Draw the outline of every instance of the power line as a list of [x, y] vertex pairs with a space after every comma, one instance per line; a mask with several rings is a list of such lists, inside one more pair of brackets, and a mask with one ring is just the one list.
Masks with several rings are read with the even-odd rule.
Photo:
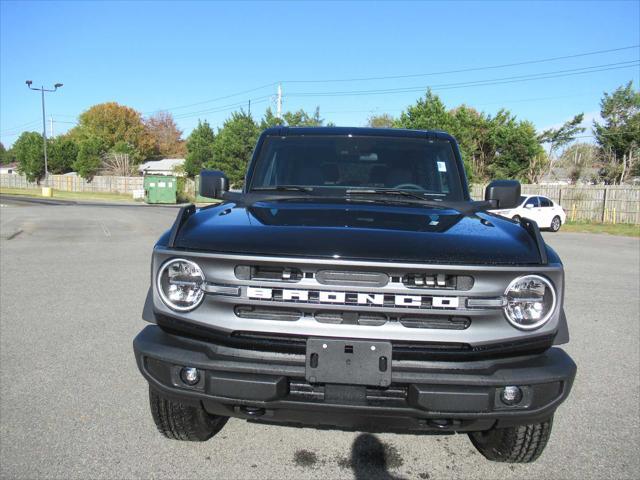
[[423, 73], [387, 76], [362, 77], [352, 78], [318, 80], [314, 79], [288, 80], [282, 80], [286, 83], [335, 83], [344, 82], [367, 81], [396, 79], [411, 78], [469, 72], [512, 67], [517, 66], [536, 64], [595, 55], [640, 48], [639, 44], [625, 47], [587, 52], [569, 55], [553, 57], [542, 59], [524, 61], [512, 63], [478, 67], [472, 67], [460, 69], [444, 71]]
[[571, 137], [575, 139], [582, 138], [596, 138], [599, 136], [609, 136], [624, 135], [628, 135], [632, 133], [636, 133], [640, 136], [640, 129], [636, 132], [603, 132], [599, 134], [590, 134], [579, 136]]
[[[508, 99], [497, 102], [474, 103], [473, 107], [487, 106], [492, 105], [508, 105], [514, 103], [523, 103], [537, 101], [543, 101], [564, 99], [590, 95], [599, 94], [599, 90], [593, 92], [589, 92], [577, 94], [556, 96], [519, 99]], [[369, 113], [373, 114], [378, 113], [386, 113], [401, 112], [405, 110], [405, 108], [399, 108], [391, 107], [389, 108], [376, 106], [368, 109], [352, 110], [341, 110], [323, 111], [324, 114], [349, 113]]]
[[[288, 83], [321, 83], [387, 80], [431, 76], [505, 68], [556, 61], [635, 49], [639, 48], [640, 44], [623, 47], [593, 51], [554, 57], [495, 65], [465, 68], [453, 70], [401, 75], [317, 80], [313, 79], [294, 79], [284, 81]], [[431, 88], [440, 90], [478, 86], [484, 86], [572, 76], [637, 66], [637, 60], [627, 62], [623, 62], [586, 67], [575, 69], [482, 80], [468, 82], [448, 83], [430, 86]], [[429, 87], [408, 87], [384, 89], [342, 91], [332, 92], [295, 92], [287, 95], [291, 97], [318, 96], [345, 96], [374, 95], [423, 91]], [[200, 105], [204, 105], [243, 95], [278, 85], [281, 82], [271, 82], [261, 86], [198, 102], [166, 108], [157, 109], [151, 112], [142, 112], [146, 115], [165, 110], [169, 111], [184, 109]], [[175, 114], [173, 118], [180, 119], [220, 112], [246, 105], [246, 99], [241, 102], [194, 111]], [[38, 123], [35, 121], [5, 129], [3, 132], [11, 132], [16, 129]], [[253, 104], [262, 103], [271, 95], [249, 99]], [[56, 116], [75, 117], [74, 115], [60, 114]], [[13, 136], [9, 133], [3, 136]]]
[[[571, 69], [499, 78], [472, 81], [432, 85], [432, 89], [437, 90], [501, 84], [560, 77], [591, 73], [630, 67], [639, 65], [639, 61], [634, 61], [621, 62]], [[424, 91], [427, 87], [401, 87], [403, 88], [329, 92], [296, 92], [286, 95], [290, 97], [329, 96], [353, 96]], [[246, 105], [246, 100], [228, 105], [181, 114], [173, 115], [176, 120], [201, 115], [225, 111]], [[267, 95], [261, 97], [251, 98], [250, 101], [255, 104], [262, 103], [271, 96]]]
[[[182, 114], [173, 115], [174, 119], [181, 119], [193, 117], [212, 113], [216, 113], [229, 110], [236, 108], [245, 106], [247, 103], [245, 101], [235, 103], [208, 109], [192, 112], [186, 112]], [[249, 99], [253, 105], [259, 104], [264, 102], [271, 97], [270, 95], [266, 96], [254, 98]]]
[[[7, 129], [1, 132], [0, 133], [1, 137], [10, 137], [17, 136], [24, 132], [25, 128], [40, 123], [40, 120], [34, 120], [34, 121], [23, 124], [19, 126], [14, 127], [11, 129]], [[63, 121], [52, 119], [53, 123], [71, 124], [75, 125], [78, 122]]]
[[147, 112], [143, 112], [143, 116], [144, 115], [155, 113], [161, 111], [169, 111], [187, 108], [191, 107], [219, 101], [253, 92], [269, 87], [277, 85], [277, 82], [273, 82], [257, 87], [239, 92], [215, 98], [194, 103], [190, 104], [177, 106], [168, 108], [163, 108], [157, 109], [153, 111]]
[[28, 122], [24, 124], [15, 126], [10, 128], [7, 128], [0, 131], [2, 132], [10, 132], [20, 128], [22, 128], [33, 125], [40, 122], [40, 120], [33, 120], [35, 121]]
[[[283, 83], [329, 83], [380, 80], [411, 78], [478, 71], [505, 68], [525, 65], [536, 64], [581, 57], [590, 56], [639, 48], [640, 45], [633, 45], [624, 47], [586, 52], [568, 55], [496, 65], [478, 67], [474, 67], [445, 71], [403, 75], [336, 79], [317, 80], [311, 79], [300, 79], [284, 80]], [[278, 85], [280, 82], [272, 82], [253, 88], [222, 96], [189, 104], [157, 109], [153, 111], [143, 112], [143, 115], [147, 115], [162, 111], [169, 111], [178, 110], [220, 101]]]
[[428, 88], [441, 90], [448, 89], [478, 86], [494, 85], [532, 80], [563, 77], [626, 68], [639, 65], [640, 61], [635, 60], [631, 61], [585, 67], [574, 69], [562, 70], [532, 74], [463, 82], [439, 84], [385, 89], [358, 90], [344, 91], [314, 92], [296, 92], [286, 95], [292, 97], [323, 96], [351, 96], [394, 93], [402, 93], [423, 91]]

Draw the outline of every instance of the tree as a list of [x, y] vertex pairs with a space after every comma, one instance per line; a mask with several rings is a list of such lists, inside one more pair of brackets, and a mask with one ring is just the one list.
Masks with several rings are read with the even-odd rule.
[[115, 151], [111, 151], [103, 156], [101, 169], [104, 174], [114, 176], [131, 176], [134, 172], [134, 168], [131, 161], [130, 155], [127, 153], [120, 153]]
[[212, 165], [213, 159], [213, 147], [215, 139], [215, 135], [206, 119], [204, 122], [198, 121], [198, 125], [191, 133], [186, 142], [186, 147], [187, 153], [184, 165], [184, 169], [188, 176], [193, 177], [200, 174], [203, 167]]
[[507, 111], [501, 110], [491, 122], [490, 138], [495, 149], [495, 153], [491, 162], [488, 166], [488, 170], [492, 178], [513, 178], [525, 181], [530, 180], [537, 174], [529, 169], [531, 165], [541, 165], [540, 158], [544, 155], [544, 151], [538, 140], [535, 127], [530, 121], [519, 121]]
[[476, 179], [486, 179], [488, 174], [487, 165], [492, 160], [495, 155], [495, 145], [492, 144], [490, 135], [491, 127], [491, 118], [485, 114], [465, 105], [462, 105], [449, 111], [450, 119], [450, 131], [455, 137], [459, 144], [459, 146], [469, 181], [473, 181]]
[[394, 118], [390, 114], [385, 113], [378, 115], [372, 115], [368, 118], [367, 122], [367, 126], [374, 128], [392, 128], [394, 124]]
[[628, 82], [625, 86], [621, 86], [611, 94], [605, 93], [600, 103], [600, 115], [603, 119], [603, 123], [594, 122], [594, 134], [601, 149], [601, 156], [604, 164], [602, 176], [607, 183], [623, 183], [631, 173], [640, 175], [640, 91], [634, 90], [632, 82]]
[[270, 107], [268, 107], [265, 112], [260, 124], [260, 130], [264, 130], [268, 128], [285, 125], [284, 119], [279, 118], [275, 115]]
[[186, 153], [186, 147], [185, 143], [182, 139], [182, 132], [177, 126], [171, 114], [165, 111], [161, 111], [154, 114], [145, 121], [146, 128], [154, 141], [154, 155], [161, 158], [168, 157], [183, 157]]
[[71, 171], [78, 154], [78, 146], [68, 135], [62, 135], [48, 140], [47, 150], [48, 152], [48, 170], [54, 174], [63, 174]]
[[441, 99], [428, 88], [424, 98], [419, 98], [415, 105], [408, 107], [395, 122], [395, 126], [401, 128], [405, 128], [429, 130], [438, 130], [451, 131], [452, 119]]
[[324, 121], [320, 116], [320, 110], [317, 106], [313, 114], [309, 114], [302, 109], [295, 112], [284, 112], [283, 117], [286, 125], [293, 127], [315, 127], [323, 125]]
[[27, 180], [31, 182], [38, 181], [44, 176], [45, 171], [44, 162], [43, 143], [43, 139], [42, 135], [36, 132], [23, 132], [14, 144], [12, 149], [15, 153], [19, 171], [26, 176]]
[[320, 117], [320, 111], [318, 106], [311, 115], [302, 109], [294, 112], [287, 112], [283, 113], [282, 118], [278, 118], [272, 111], [271, 107], [268, 107], [260, 123], [259, 128], [262, 130], [273, 127], [280, 126], [303, 127], [309, 127], [322, 126], [325, 120]]
[[557, 166], [564, 168], [569, 172], [569, 177], [572, 183], [576, 183], [582, 178], [586, 178], [590, 180], [589, 174], [589, 170], [596, 166], [599, 160], [599, 150], [597, 146], [587, 143], [575, 143], [564, 150], [557, 162]]
[[16, 162], [15, 152], [13, 148], [6, 149], [2, 143], [0, 141], [0, 165], [9, 164]]
[[230, 183], [237, 185], [241, 184], [249, 161], [256, 142], [259, 135], [259, 127], [250, 115], [242, 111], [232, 113], [231, 118], [227, 120], [219, 131], [215, 139], [214, 146], [214, 160], [211, 165], [217, 169], [224, 171], [228, 176]]
[[90, 136], [81, 140], [78, 145], [78, 154], [76, 160], [73, 164], [73, 169], [82, 177], [90, 181], [102, 167], [102, 158], [106, 151], [104, 142], [99, 136]]
[[554, 166], [555, 154], [558, 150], [564, 147], [573, 141], [578, 134], [584, 132], [585, 128], [581, 126], [584, 118], [584, 114], [580, 113], [568, 121], [558, 128], [551, 128], [544, 131], [538, 136], [538, 139], [541, 144], [549, 143], [549, 149], [548, 155], [549, 159], [549, 174]]
[[79, 124], [69, 134], [80, 143], [92, 136], [100, 140], [102, 148], [106, 151], [110, 150], [118, 142], [126, 142], [133, 147], [133, 159], [137, 164], [152, 155], [154, 151], [155, 141], [143, 122], [140, 113], [129, 107], [120, 105], [114, 101], [93, 106], [79, 116]]
[[505, 178], [531, 179], [539, 175], [546, 161], [543, 150], [538, 142], [535, 130], [530, 122], [517, 121], [511, 113], [502, 109], [493, 117], [463, 105], [449, 111], [440, 98], [428, 89], [425, 96], [406, 109], [394, 123], [396, 127], [404, 128], [434, 130], [443, 130], [453, 135], [458, 141], [467, 176], [470, 181], [484, 181], [490, 176]]

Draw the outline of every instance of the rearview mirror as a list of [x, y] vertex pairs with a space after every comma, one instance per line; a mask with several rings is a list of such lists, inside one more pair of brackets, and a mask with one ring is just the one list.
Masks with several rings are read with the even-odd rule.
[[223, 193], [229, 190], [229, 183], [227, 177], [222, 171], [212, 170], [202, 170], [200, 174], [200, 196], [215, 199], [221, 199]]
[[485, 191], [485, 200], [491, 202], [492, 208], [505, 209], [514, 208], [518, 206], [521, 193], [521, 186], [519, 182], [514, 180], [495, 180], [488, 185]]

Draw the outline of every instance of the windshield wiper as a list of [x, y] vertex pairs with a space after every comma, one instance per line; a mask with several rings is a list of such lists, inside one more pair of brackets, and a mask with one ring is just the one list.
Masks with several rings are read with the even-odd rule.
[[347, 189], [345, 193], [348, 195], [360, 194], [367, 195], [396, 195], [419, 200], [424, 203], [437, 205], [440, 204], [436, 201], [431, 201], [427, 199], [423, 196], [419, 194], [403, 190], [391, 189], [377, 188], [372, 189]]
[[264, 191], [268, 192], [273, 191], [284, 191], [307, 192], [312, 192], [314, 188], [310, 187], [293, 185], [278, 185], [276, 186], [271, 186], [253, 187], [250, 191]]

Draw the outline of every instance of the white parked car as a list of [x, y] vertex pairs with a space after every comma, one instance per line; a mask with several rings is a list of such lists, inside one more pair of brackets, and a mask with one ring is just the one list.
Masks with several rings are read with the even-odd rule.
[[514, 220], [518, 220], [523, 217], [533, 220], [538, 224], [539, 228], [549, 229], [555, 232], [559, 230], [562, 224], [564, 224], [566, 219], [566, 214], [562, 207], [545, 196], [521, 196], [520, 201], [518, 206], [512, 209], [502, 210], [492, 210], [492, 212], [497, 214]]

